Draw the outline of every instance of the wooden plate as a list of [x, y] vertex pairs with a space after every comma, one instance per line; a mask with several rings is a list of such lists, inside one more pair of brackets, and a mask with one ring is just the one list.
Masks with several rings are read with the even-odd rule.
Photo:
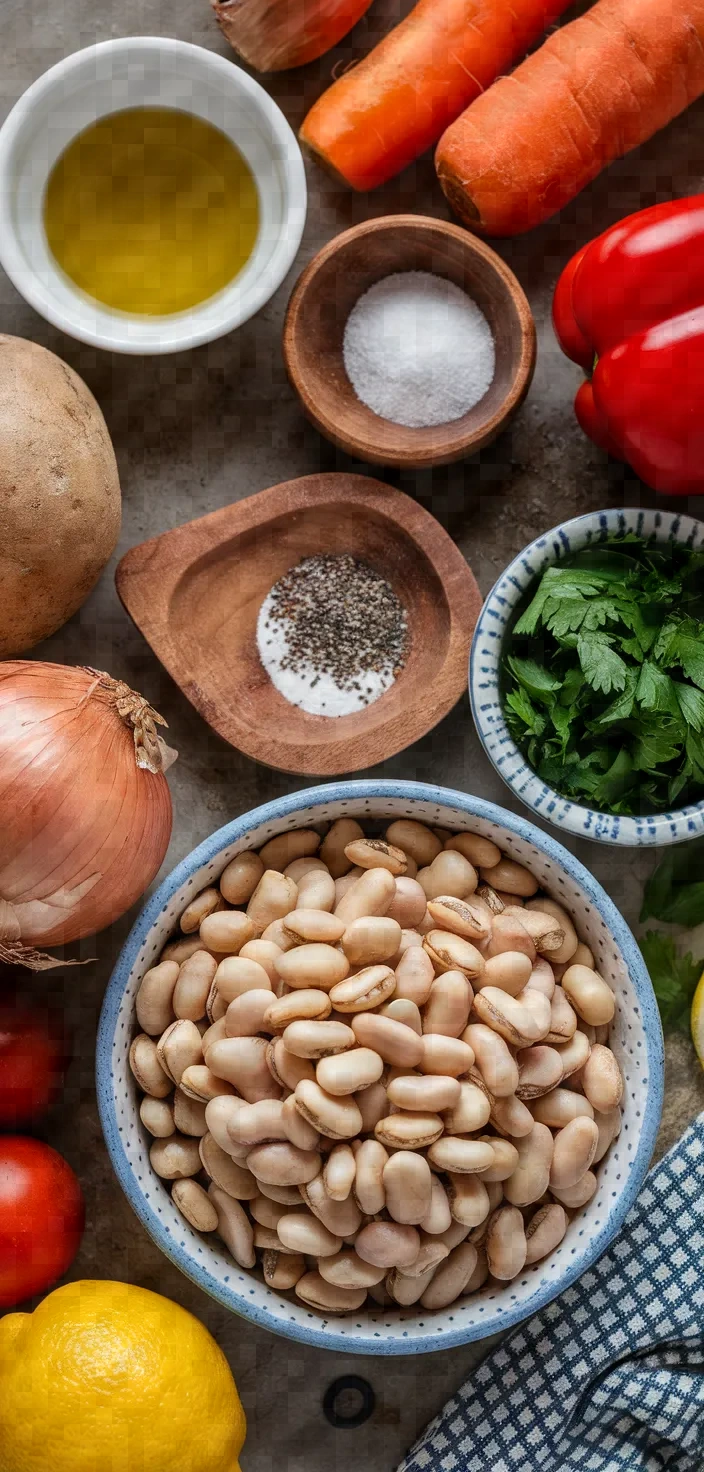
[[[115, 584], [124, 606], [174, 680], [208, 723], [227, 741], [252, 758], [287, 772], [328, 775], [366, 768], [397, 753], [422, 736], [447, 714], [466, 689], [469, 647], [482, 602], [474, 576], [453, 541], [435, 519], [408, 496], [377, 481], [359, 475], [332, 473], [308, 476], [270, 488], [130, 549], [118, 565]], [[260, 662], [256, 642], [256, 621], [261, 604], [277, 578], [304, 557], [317, 553], [350, 553], [364, 559], [390, 582], [407, 611], [410, 639], [408, 661], [395, 683], [379, 700], [362, 711], [335, 719], [311, 715], [290, 704], [274, 687]]]

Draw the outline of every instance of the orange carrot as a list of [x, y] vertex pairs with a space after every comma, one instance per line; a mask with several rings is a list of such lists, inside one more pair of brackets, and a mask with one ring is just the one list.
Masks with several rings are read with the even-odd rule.
[[307, 115], [300, 133], [301, 142], [326, 166], [356, 190], [369, 190], [383, 184], [431, 146], [455, 117], [540, 36], [548, 25], [565, 9], [571, 0], [420, 0], [413, 10], [357, 67], [342, 76], [325, 92]]
[[548, 218], [568, 202], [608, 164], [648, 139], [704, 92], [704, 0], [598, 0], [591, 10], [553, 35], [510, 76], [498, 81], [446, 130], [437, 148], [436, 163], [440, 183], [453, 209], [471, 228], [502, 236], [524, 232]]
[[277, 71], [301, 66], [321, 56], [348, 33], [370, 6], [371, 0], [210, 0], [224, 35], [233, 47], [246, 62], [261, 71]]

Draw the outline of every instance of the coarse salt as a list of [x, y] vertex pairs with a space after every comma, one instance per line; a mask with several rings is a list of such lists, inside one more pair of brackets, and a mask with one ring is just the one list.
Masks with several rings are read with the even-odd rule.
[[428, 427], [450, 422], [464, 415], [484, 397], [495, 375], [495, 344], [489, 324], [476, 303], [457, 285], [430, 272], [411, 271], [388, 275], [361, 296], [350, 313], [344, 332], [343, 353], [346, 372], [359, 399], [382, 418], [407, 427]]

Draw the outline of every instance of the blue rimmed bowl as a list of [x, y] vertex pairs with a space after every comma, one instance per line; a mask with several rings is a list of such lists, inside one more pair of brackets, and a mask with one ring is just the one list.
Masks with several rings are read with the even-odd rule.
[[[447, 789], [413, 783], [354, 781], [319, 787], [288, 795], [245, 814], [216, 832], [179, 864], [141, 913], [120, 956], [107, 991], [100, 1022], [97, 1051], [97, 1089], [104, 1135], [116, 1174], [137, 1216], [160, 1248], [189, 1278], [227, 1308], [274, 1332], [316, 1346], [339, 1351], [391, 1355], [443, 1350], [497, 1333], [534, 1313], [582, 1274], [607, 1248], [637, 1195], [649, 1163], [661, 1114], [663, 1079], [662, 1034], [652, 989], [638, 946], [618, 910], [591, 874], [563, 847], [522, 818], [478, 798]], [[298, 827], [327, 823], [342, 815], [372, 820], [405, 817], [491, 837], [512, 857], [529, 867], [543, 886], [569, 910], [618, 998], [611, 1040], [625, 1078], [623, 1130], [599, 1168], [599, 1188], [593, 1200], [573, 1221], [562, 1244], [547, 1261], [531, 1267], [504, 1289], [489, 1288], [440, 1312], [370, 1308], [344, 1318], [327, 1319], [269, 1289], [260, 1277], [239, 1268], [216, 1237], [203, 1237], [191, 1229], [173, 1205], [166, 1184], [153, 1173], [149, 1160], [149, 1140], [140, 1121], [138, 1093], [129, 1069], [128, 1050], [136, 1030], [135, 997], [141, 979], [175, 930], [186, 903], [205, 886], [214, 882], [234, 855], [246, 848], [260, 846], [273, 835]]]
[[475, 725], [485, 751], [505, 783], [540, 818], [569, 833], [608, 844], [633, 847], [662, 846], [681, 842], [704, 833], [704, 801], [671, 811], [641, 817], [615, 816], [572, 801], [546, 785], [528, 764], [510, 734], [503, 713], [500, 690], [500, 675], [505, 641], [520, 603], [548, 566], [559, 563], [577, 551], [628, 531], [663, 543], [674, 542], [700, 549], [704, 546], [704, 522], [658, 510], [609, 509], [587, 514], [560, 524], [533, 541], [506, 568], [485, 600], [474, 634], [469, 663], [469, 693]]

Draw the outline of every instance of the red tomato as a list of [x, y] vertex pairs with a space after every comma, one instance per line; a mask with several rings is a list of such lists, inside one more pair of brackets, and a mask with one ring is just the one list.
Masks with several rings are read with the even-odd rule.
[[79, 1183], [72, 1169], [56, 1151], [34, 1139], [17, 1136], [0, 1136], [0, 1309], [9, 1308], [46, 1289], [68, 1269], [79, 1247], [84, 1227], [84, 1203]]
[[60, 1089], [68, 1057], [66, 1040], [59, 1022], [45, 1009], [31, 1007], [16, 997], [0, 1001], [0, 1129], [16, 1128], [44, 1114], [54, 1101]]

